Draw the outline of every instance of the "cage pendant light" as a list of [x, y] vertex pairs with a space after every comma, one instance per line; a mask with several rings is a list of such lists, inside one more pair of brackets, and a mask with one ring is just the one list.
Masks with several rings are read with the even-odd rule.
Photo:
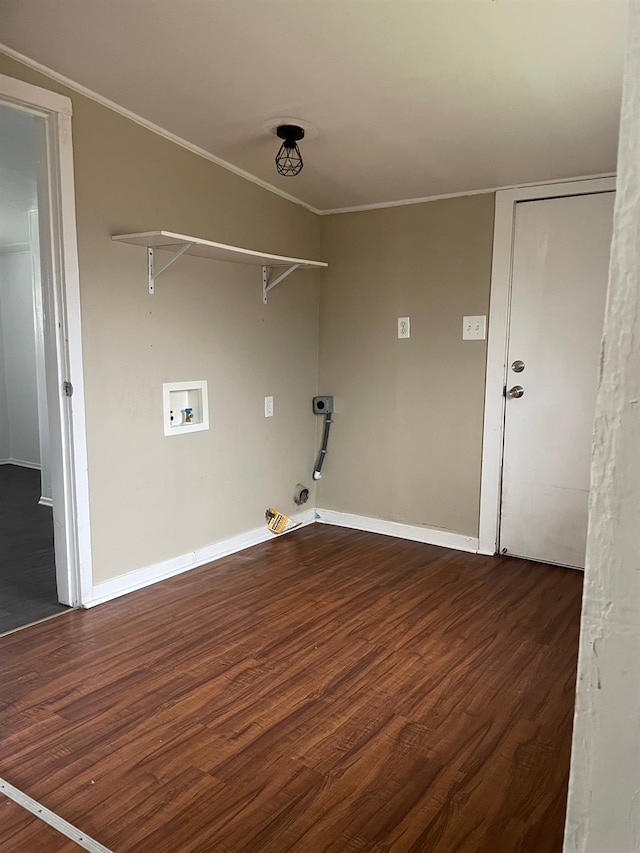
[[278, 173], [284, 176], [294, 176], [300, 173], [304, 165], [300, 151], [297, 142], [304, 137], [304, 129], [296, 125], [279, 125], [276, 132], [278, 137], [283, 140], [279, 150], [276, 156], [275, 161]]

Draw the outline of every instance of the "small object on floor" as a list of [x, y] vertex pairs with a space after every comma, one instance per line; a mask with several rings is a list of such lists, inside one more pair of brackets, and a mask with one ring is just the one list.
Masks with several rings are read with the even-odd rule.
[[287, 532], [300, 526], [300, 522], [296, 522], [285, 515], [272, 508], [268, 508], [265, 513], [268, 529], [275, 534], [281, 534]]

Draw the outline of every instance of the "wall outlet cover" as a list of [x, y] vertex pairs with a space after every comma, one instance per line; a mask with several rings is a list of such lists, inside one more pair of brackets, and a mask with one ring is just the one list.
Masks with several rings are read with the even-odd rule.
[[313, 398], [313, 408], [314, 414], [329, 414], [333, 413], [333, 396], [329, 395], [324, 395], [322, 396], [317, 396]]
[[463, 329], [462, 340], [485, 340], [486, 336], [486, 316], [482, 315], [478, 315], [474, 316], [463, 316]]
[[398, 317], [397, 335], [399, 339], [406, 339], [410, 338], [410, 317]]

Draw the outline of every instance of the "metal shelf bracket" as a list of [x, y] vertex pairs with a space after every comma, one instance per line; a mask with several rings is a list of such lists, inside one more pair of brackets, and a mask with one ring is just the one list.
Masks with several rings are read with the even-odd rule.
[[[322, 261], [317, 261], [253, 250], [196, 237], [163, 230], [155, 230], [128, 234], [112, 235], [111, 240], [145, 247], [147, 251], [148, 281], [148, 290], [150, 294], [154, 293], [156, 279], [185, 253], [198, 257], [220, 262], [245, 264], [255, 267], [260, 267], [262, 272], [262, 294], [264, 304], [268, 302], [268, 292], [296, 270], [316, 270], [326, 268], [328, 264]], [[171, 257], [163, 266], [156, 268], [156, 251], [167, 252]]]
[[270, 268], [266, 266], [262, 266], [262, 281], [263, 303], [267, 305], [268, 299], [267, 293], [271, 290], [293, 272], [301, 266], [298, 262], [297, 264], [293, 264], [282, 272], [281, 274], [271, 281], [269, 281], [269, 276]]
[[[187, 243], [178, 247], [171, 257], [163, 266], [158, 269], [155, 266], [155, 255], [156, 247], [150, 247], [147, 250], [148, 272], [148, 286], [149, 294], [154, 294], [155, 280], [165, 271], [183, 254], [190, 248], [191, 244]], [[170, 251], [169, 247], [157, 247], [165, 251]]]

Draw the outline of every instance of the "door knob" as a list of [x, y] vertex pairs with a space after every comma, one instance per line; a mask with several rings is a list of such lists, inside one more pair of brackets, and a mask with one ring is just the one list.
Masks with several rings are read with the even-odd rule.
[[514, 385], [507, 393], [507, 395], [512, 398], [520, 398], [524, 395], [524, 391], [523, 387], [519, 385]]

